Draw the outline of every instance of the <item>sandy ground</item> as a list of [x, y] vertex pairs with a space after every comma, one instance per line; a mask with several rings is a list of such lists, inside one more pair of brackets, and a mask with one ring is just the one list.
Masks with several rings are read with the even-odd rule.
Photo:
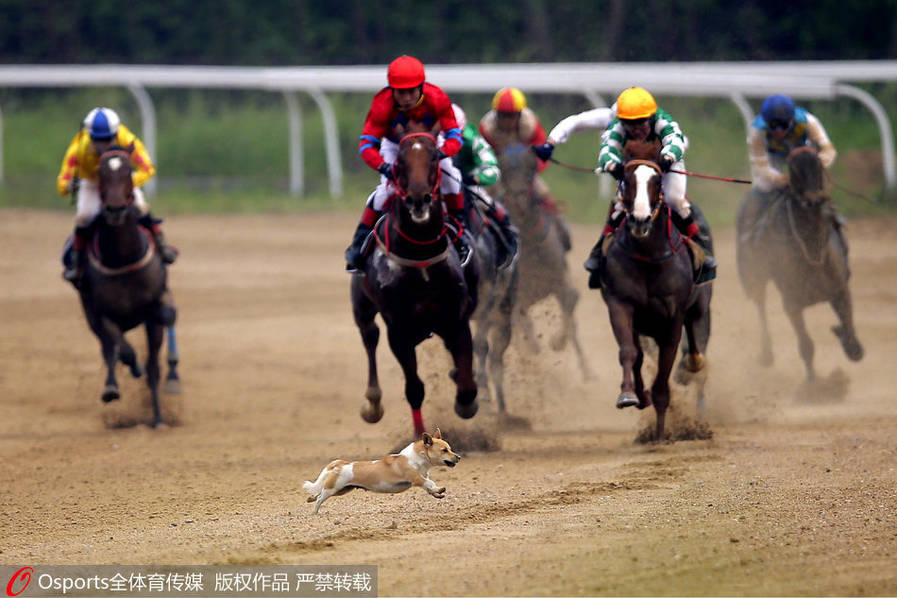
[[[467, 452], [458, 468], [433, 470], [432, 478], [449, 489], [441, 502], [416, 489], [396, 496], [358, 492], [330, 500], [315, 517], [300, 486], [332, 458], [375, 458], [408, 441], [412, 428], [400, 371], [384, 341], [379, 350], [386, 416], [378, 425], [365, 424], [358, 415], [367, 376], [363, 348], [351, 316], [341, 254], [355, 222], [348, 215], [193, 216], [168, 219], [167, 234], [183, 253], [170, 275], [178, 308], [183, 394], [163, 399], [172, 426], [154, 430], [134, 421], [148, 421], [147, 391], [120, 368], [124, 399], [104, 407], [99, 398], [104, 376], [97, 342], [86, 326], [74, 291], [60, 280], [57, 253], [71, 225], [68, 214], [5, 209], [0, 214], [0, 406], [0, 562], [7, 564], [379, 564], [379, 592], [390, 595], [897, 595], [897, 371], [893, 352], [897, 341], [897, 219], [851, 222], [853, 289], [859, 335], [867, 351], [863, 362], [849, 363], [829, 329], [836, 319], [826, 304], [808, 310], [808, 324], [816, 344], [818, 370], [830, 383], [811, 389], [802, 388], [803, 369], [777, 294], [769, 301], [777, 363], [766, 370], [756, 365], [756, 317], [736, 282], [733, 230], [717, 231], [720, 276], [715, 289], [706, 416], [713, 439], [646, 445], [633, 442], [654, 414], [613, 408], [621, 377], [604, 303], [587, 289], [579, 266], [599, 228], [574, 225], [573, 273], [582, 295], [577, 314], [580, 334], [596, 376], [584, 381], [571, 350], [531, 354], [514, 344], [508, 352], [509, 410], [531, 423], [530, 431], [509, 430], [496, 419], [491, 402], [469, 423], [454, 416], [447, 353], [435, 339], [420, 346], [425, 423], [440, 426], [449, 441], [479, 432], [501, 446], [496, 452]], [[694, 396], [676, 385], [674, 403], [679, 418], [695, 416]], [[535, 307], [545, 340], [558, 323], [554, 304]], [[141, 331], [128, 334], [141, 355], [146, 353]]]

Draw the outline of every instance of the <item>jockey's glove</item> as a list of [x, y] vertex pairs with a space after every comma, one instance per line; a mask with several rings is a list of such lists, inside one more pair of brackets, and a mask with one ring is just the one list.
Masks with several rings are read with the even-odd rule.
[[394, 180], [394, 174], [391, 165], [383, 161], [378, 168], [379, 173], [390, 180]]
[[541, 160], [546, 161], [550, 160], [554, 149], [554, 145], [548, 142], [538, 145], [533, 145], [532, 150]]
[[447, 157], [447, 156], [443, 151], [442, 149], [438, 149], [437, 152], [437, 161], [441, 161]]
[[620, 181], [623, 179], [624, 171], [624, 165], [620, 162], [616, 162], [608, 171], [616, 180]]
[[665, 155], [660, 158], [659, 166], [664, 173], [668, 172], [672, 167], [675, 161], [673, 157]]

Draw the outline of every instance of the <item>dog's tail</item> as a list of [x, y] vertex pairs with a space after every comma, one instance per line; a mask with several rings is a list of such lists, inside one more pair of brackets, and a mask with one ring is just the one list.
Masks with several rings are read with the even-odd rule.
[[308, 481], [303, 482], [303, 489], [311, 495], [308, 499], [308, 503], [315, 501], [322, 491], [325, 477], [330, 470], [333, 464], [332, 463], [322, 469], [317, 479], [314, 482]]

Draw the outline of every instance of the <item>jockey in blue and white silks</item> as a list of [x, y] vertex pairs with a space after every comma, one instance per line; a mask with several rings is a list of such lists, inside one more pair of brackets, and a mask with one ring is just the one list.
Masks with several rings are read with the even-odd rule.
[[820, 121], [804, 108], [796, 106], [790, 97], [776, 94], [765, 99], [760, 114], [754, 119], [747, 139], [754, 187], [759, 191], [766, 192], [785, 187], [788, 183], [788, 176], [782, 171], [788, 155], [794, 148], [807, 145], [814, 146], [823, 165], [827, 170], [835, 160], [836, 151]]

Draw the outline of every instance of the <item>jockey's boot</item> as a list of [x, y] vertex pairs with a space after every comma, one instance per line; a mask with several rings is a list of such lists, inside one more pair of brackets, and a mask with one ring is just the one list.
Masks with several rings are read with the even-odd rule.
[[79, 286], [83, 273], [86, 260], [86, 245], [89, 239], [91, 228], [89, 225], [85, 227], [76, 226], [73, 237], [71, 252], [71, 258], [68, 263], [68, 267], [64, 271], [62, 275], [64, 279], [71, 283], [77, 288]]
[[518, 246], [519, 231], [511, 223], [510, 218], [505, 209], [499, 202], [495, 201], [493, 205], [488, 205], [487, 210], [487, 216], [498, 226], [502, 241], [506, 254], [505, 258], [498, 266], [503, 266], [510, 263], [518, 251], [519, 245]]
[[709, 237], [702, 233], [692, 214], [683, 219], [674, 209], [671, 213], [673, 221], [680, 233], [685, 237], [694, 240], [703, 251], [705, 255], [704, 262], [696, 272], [695, 282], [698, 284], [708, 282], [716, 278], [717, 262], [712, 254]]
[[623, 220], [624, 214], [620, 212], [615, 216], [611, 215], [606, 224], [597, 242], [591, 250], [587, 259], [584, 263], [584, 268], [590, 273], [588, 283], [589, 289], [597, 289], [601, 288], [600, 276], [604, 261], [603, 250], [603, 245], [607, 237], [613, 233]]
[[164, 264], [172, 264], [177, 258], [179, 253], [177, 249], [166, 244], [165, 239], [160, 226], [161, 220], [155, 219], [149, 212], [138, 219], [138, 224], [149, 230], [152, 234], [156, 249]]
[[363, 245], [366, 239], [373, 229], [373, 226], [370, 226], [363, 222], [359, 222], [350, 245], [345, 252], [346, 265], [345, 270], [348, 272], [356, 272], [362, 270], [364, 265], [364, 257], [362, 253]]
[[[455, 232], [453, 239], [453, 243], [458, 254], [461, 265], [466, 265], [470, 258], [471, 250], [467, 237], [468, 221], [465, 208], [458, 210], [449, 210], [450, 220], [447, 226]], [[458, 230], [454, 230], [457, 226]]]

